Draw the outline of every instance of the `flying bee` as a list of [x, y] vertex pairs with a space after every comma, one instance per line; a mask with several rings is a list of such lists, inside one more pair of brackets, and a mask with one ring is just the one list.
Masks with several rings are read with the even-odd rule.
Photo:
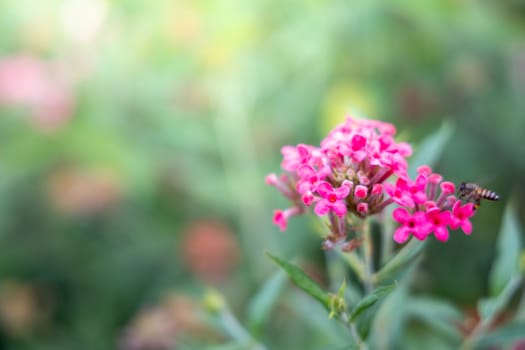
[[482, 198], [483, 199], [494, 201], [499, 200], [499, 195], [493, 191], [489, 190], [478, 185], [473, 183], [461, 182], [458, 193], [460, 199], [469, 203], [474, 203], [474, 209], [476, 209], [480, 206]]

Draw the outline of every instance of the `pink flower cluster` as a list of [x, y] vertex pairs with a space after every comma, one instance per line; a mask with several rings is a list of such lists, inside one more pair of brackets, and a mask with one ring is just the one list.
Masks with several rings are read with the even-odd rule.
[[473, 203], [462, 204], [454, 195], [456, 185], [447, 181], [442, 181], [442, 176], [436, 173], [432, 173], [432, 169], [427, 166], [418, 167], [418, 176], [414, 182], [400, 177], [395, 184], [385, 184], [386, 190], [394, 202], [401, 206], [393, 210], [393, 219], [402, 225], [394, 233], [394, 240], [399, 243], [405, 243], [411, 235], [420, 240], [425, 240], [432, 232], [437, 239], [444, 242], [448, 240], [449, 236], [448, 228], [455, 229], [461, 228], [467, 234], [472, 233], [472, 226], [469, 218], [473, 216], [475, 212]]
[[283, 160], [281, 166], [286, 171], [283, 175], [269, 174], [266, 178], [266, 183], [275, 187], [294, 204], [286, 210], [275, 210], [273, 220], [282, 231], [286, 230], [289, 217], [304, 213], [306, 208], [313, 205], [315, 214], [319, 216], [329, 215], [331, 233], [325, 245], [329, 247], [335, 242], [346, 238], [346, 219], [350, 214], [362, 218], [381, 212], [387, 205], [396, 204], [400, 207], [393, 211], [393, 219], [402, 225], [394, 234], [394, 240], [399, 243], [405, 243], [411, 235], [422, 240], [433, 233], [438, 240], [445, 241], [449, 238], [448, 227], [455, 229], [460, 228], [469, 235], [472, 229], [469, 219], [474, 213], [474, 208], [471, 203], [464, 205], [453, 195], [455, 188], [453, 183], [444, 181], [427, 166], [420, 167], [415, 182], [408, 178], [406, 158], [412, 154], [411, 145], [403, 142], [396, 142], [394, 138], [396, 131], [392, 124], [371, 120], [355, 119], [348, 117], [345, 122], [335, 127], [321, 143], [319, 147], [302, 144], [282, 147]]

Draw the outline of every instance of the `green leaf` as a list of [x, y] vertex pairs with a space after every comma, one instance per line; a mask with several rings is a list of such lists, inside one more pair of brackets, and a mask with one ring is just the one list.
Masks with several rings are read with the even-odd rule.
[[407, 279], [405, 279], [397, 286], [394, 291], [389, 294], [382, 303], [373, 319], [370, 337], [370, 348], [379, 350], [388, 349], [394, 349], [398, 347], [404, 326], [405, 320], [405, 314], [406, 306], [409, 301]]
[[264, 284], [257, 294], [251, 300], [247, 308], [247, 319], [250, 329], [253, 331], [260, 328], [267, 320], [269, 315], [273, 308], [286, 282], [286, 276], [281, 270], [271, 276]]
[[266, 252], [267, 256], [271, 259], [284, 270], [292, 282], [308, 294], [316, 299], [330, 312], [330, 305], [329, 301], [330, 295], [326, 292], [315, 282], [301, 269], [295, 265], [288, 262], [275, 256], [268, 252]]
[[463, 317], [462, 313], [452, 305], [446, 302], [441, 300], [423, 297], [412, 297], [410, 302], [407, 306], [407, 316], [415, 318], [426, 327], [424, 328], [430, 329], [441, 336], [441, 338], [454, 342], [455, 348], [460, 342], [462, 337], [457, 326], [461, 321]]
[[292, 312], [296, 314], [298, 319], [308, 325], [308, 328], [317, 332], [329, 341], [330, 345], [337, 349], [338, 347], [347, 346], [350, 340], [353, 344], [354, 343], [348, 333], [348, 328], [341, 322], [332, 322], [328, 320], [325, 309], [318, 303], [314, 302], [307, 295], [294, 293], [285, 293], [285, 304], [289, 307]]
[[490, 274], [490, 293], [494, 296], [501, 292], [513, 274], [519, 273], [519, 262], [521, 247], [521, 232], [514, 205], [508, 205], [505, 211], [501, 228], [499, 234], [497, 248], [496, 259]]
[[392, 279], [393, 275], [401, 270], [406, 267], [411, 266], [419, 256], [422, 252], [426, 244], [426, 240], [422, 242], [415, 239], [413, 239], [408, 243], [390, 260], [377, 272], [375, 273], [373, 277], [376, 284], [387, 280]]
[[409, 174], [411, 178], [415, 178], [417, 174], [417, 168], [424, 164], [431, 166], [435, 165], [453, 133], [453, 128], [452, 124], [448, 122], [444, 122], [439, 130], [424, 139], [417, 149], [410, 162], [409, 169]]
[[480, 348], [484, 349], [488, 347], [498, 345], [502, 345], [505, 343], [512, 342], [520, 339], [524, 339], [525, 335], [525, 321], [521, 321], [519, 322], [514, 322], [504, 326], [488, 334], [483, 336], [477, 341], [476, 345], [476, 349]]
[[350, 322], [352, 322], [363, 313], [363, 312], [371, 307], [395, 288], [395, 285], [389, 285], [387, 286], [381, 286], [377, 288], [364, 298], [355, 306], [350, 315]]
[[522, 276], [516, 275], [509, 280], [507, 284], [504, 288], [498, 295], [494, 297], [481, 299], [478, 304], [478, 310], [483, 320], [491, 319], [504, 309], [520, 285], [522, 281]]

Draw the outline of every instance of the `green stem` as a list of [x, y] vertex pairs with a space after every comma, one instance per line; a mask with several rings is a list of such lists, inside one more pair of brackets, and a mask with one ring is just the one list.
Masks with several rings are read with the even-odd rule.
[[365, 265], [364, 272], [365, 272], [363, 281], [366, 293], [370, 293], [374, 287], [373, 272], [374, 274], [373, 259], [373, 244], [370, 229], [370, 223], [368, 222], [364, 222], [363, 239], [364, 237], [363, 246], [362, 244], [363, 249], [364, 261]]
[[342, 319], [349, 329], [352, 337], [361, 350], [368, 350], [367, 344], [363, 341], [361, 337], [360, 337], [354, 322], [350, 322], [348, 315], [346, 313], [342, 313], [341, 316]]
[[263, 345], [257, 342], [249, 333], [238, 321], [226, 306], [220, 311], [219, 316], [220, 320], [226, 332], [234, 339], [240, 343], [243, 347], [250, 350], [266, 350], [267, 348]]

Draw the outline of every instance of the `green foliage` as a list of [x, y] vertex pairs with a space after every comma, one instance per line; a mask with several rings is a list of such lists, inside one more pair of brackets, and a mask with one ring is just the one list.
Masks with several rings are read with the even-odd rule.
[[502, 292], [506, 285], [512, 277], [520, 273], [519, 259], [522, 248], [521, 240], [522, 234], [520, 229], [515, 207], [514, 205], [509, 204], [506, 209], [503, 217], [502, 226], [499, 235], [496, 257], [490, 276], [490, 290], [492, 295], [496, 295]]
[[361, 314], [379, 301], [383, 298], [395, 288], [395, 285], [390, 285], [388, 286], [382, 286], [377, 288], [357, 303], [352, 310], [350, 314], [350, 322], [355, 321]]
[[263, 325], [270, 319], [271, 313], [286, 282], [286, 275], [280, 272], [274, 274], [268, 279], [251, 300], [247, 308], [247, 323], [249, 327], [254, 333], [258, 333]]
[[327, 310], [331, 311], [330, 295], [326, 292], [315, 282], [301, 269], [295, 265], [294, 265], [267, 252], [266, 253], [267, 256], [284, 270], [290, 279], [295, 285], [314, 298], [324, 306]]

